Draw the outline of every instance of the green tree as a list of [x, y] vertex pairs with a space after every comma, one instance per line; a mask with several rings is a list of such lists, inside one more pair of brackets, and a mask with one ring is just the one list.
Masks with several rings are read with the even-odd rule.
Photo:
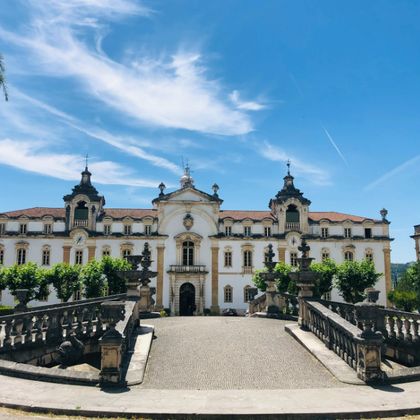
[[6, 275], [6, 268], [4, 267], [0, 267], [0, 290], [4, 290], [7, 286]]
[[5, 71], [4, 60], [2, 55], [0, 53], [0, 87], [2, 88], [5, 100], [8, 101], [8, 94], [6, 82]]
[[397, 285], [394, 290], [390, 291], [388, 294], [388, 299], [399, 309], [406, 311], [412, 311], [420, 307], [420, 261], [410, 266], [400, 278]]
[[353, 303], [353, 304], [364, 300], [365, 296], [365, 289], [374, 286], [381, 274], [376, 272], [374, 265], [371, 261], [364, 260], [360, 262], [354, 261], [346, 261], [338, 266], [335, 281], [335, 285], [346, 302]]
[[95, 260], [90, 260], [81, 270], [81, 279], [83, 286], [83, 293], [86, 298], [90, 298], [106, 296], [108, 292], [108, 281], [106, 276], [103, 272], [103, 269], [101, 261]]
[[22, 302], [25, 304], [34, 299], [38, 300], [47, 298], [49, 293], [48, 287], [48, 283], [45, 276], [45, 271], [32, 262], [21, 265], [14, 265], [5, 269], [4, 275], [6, 284], [12, 295], [16, 297], [16, 289], [28, 289], [28, 293], [25, 302]]
[[102, 258], [101, 262], [102, 270], [103, 274], [107, 277], [109, 293], [110, 295], [115, 294], [126, 293], [127, 289], [125, 280], [118, 276], [118, 272], [132, 270], [131, 265], [126, 259], [118, 258], [114, 258], [107, 256]]
[[[295, 294], [296, 292], [296, 285], [291, 281], [289, 277], [289, 273], [293, 271], [293, 267], [290, 265], [283, 262], [278, 262], [275, 267], [274, 270], [277, 274], [276, 284], [278, 292], [282, 293], [287, 292]], [[259, 290], [264, 291], [266, 290], [266, 285], [262, 277], [261, 278], [261, 273], [268, 271], [265, 268], [261, 270], [256, 270], [252, 278], [252, 280], [255, 285]]]
[[334, 276], [336, 275], [337, 271], [337, 266], [335, 262], [330, 259], [326, 259], [321, 262], [317, 263], [312, 263], [310, 267], [312, 271], [316, 272], [317, 276], [317, 280], [316, 285], [314, 289], [314, 297], [321, 297], [327, 293], [331, 292], [333, 285]]
[[55, 265], [50, 269], [46, 271], [45, 275], [48, 283], [53, 285], [53, 286], [56, 291], [57, 297], [63, 301], [63, 302], [67, 302], [73, 294], [73, 293], [81, 289], [81, 280], [80, 275], [81, 267], [78, 265], [71, 265], [67, 263], [59, 263]]

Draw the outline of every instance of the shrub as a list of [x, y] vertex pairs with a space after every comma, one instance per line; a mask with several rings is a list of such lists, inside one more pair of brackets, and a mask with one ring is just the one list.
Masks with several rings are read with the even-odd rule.
[[80, 275], [81, 267], [78, 265], [71, 265], [67, 263], [58, 263], [49, 270], [47, 270], [45, 276], [48, 283], [53, 285], [56, 291], [57, 297], [63, 301], [63, 302], [67, 302], [73, 294], [73, 293], [81, 289], [81, 280]]

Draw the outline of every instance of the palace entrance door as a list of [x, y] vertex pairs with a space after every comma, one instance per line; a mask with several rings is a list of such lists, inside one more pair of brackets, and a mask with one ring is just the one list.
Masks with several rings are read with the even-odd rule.
[[188, 282], [183, 284], [180, 288], [179, 295], [179, 314], [182, 316], [192, 316], [194, 311], [196, 310], [195, 303], [195, 288], [193, 284]]

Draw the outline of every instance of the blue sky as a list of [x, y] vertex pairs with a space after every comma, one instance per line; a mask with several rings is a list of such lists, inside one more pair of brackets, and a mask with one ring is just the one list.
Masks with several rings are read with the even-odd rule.
[[175, 189], [182, 170], [182, 159], [189, 161], [198, 188], [207, 191], [217, 181], [225, 209], [266, 209], [269, 199], [281, 188], [287, 159], [291, 160], [296, 184], [312, 202], [311, 211], [338, 211], [375, 218], [382, 207], [389, 209], [394, 263], [414, 260], [413, 224], [420, 224], [420, 196], [416, 182], [420, 174], [420, 52], [420, 3], [413, 1], [335, 1], [225, 0], [205, 1], [65, 0], [0, 0], [0, 51], [5, 58], [10, 101], [0, 103], [0, 174], [2, 181], [1, 211], [37, 206], [63, 206], [62, 198], [79, 179], [86, 152], [96, 187], [105, 195], [108, 207], [149, 207], [160, 181]]

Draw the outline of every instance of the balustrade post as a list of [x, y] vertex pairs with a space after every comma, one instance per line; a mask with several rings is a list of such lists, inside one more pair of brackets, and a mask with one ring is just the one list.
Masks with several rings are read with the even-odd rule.
[[378, 315], [379, 306], [372, 302], [363, 302], [355, 304], [356, 312], [356, 320], [363, 326], [363, 330], [356, 339], [357, 347], [357, 374], [359, 378], [366, 382], [376, 381], [383, 379], [384, 375], [383, 371], [381, 369], [381, 350], [383, 339], [383, 337], [380, 331], [375, 331], [375, 325]]
[[124, 318], [124, 302], [115, 301], [101, 303], [101, 321], [109, 326], [105, 333], [99, 340], [101, 351], [101, 365], [100, 380], [102, 386], [117, 386], [121, 384], [122, 376], [121, 363], [122, 365], [122, 356], [123, 337], [121, 333], [115, 329], [117, 323]]

